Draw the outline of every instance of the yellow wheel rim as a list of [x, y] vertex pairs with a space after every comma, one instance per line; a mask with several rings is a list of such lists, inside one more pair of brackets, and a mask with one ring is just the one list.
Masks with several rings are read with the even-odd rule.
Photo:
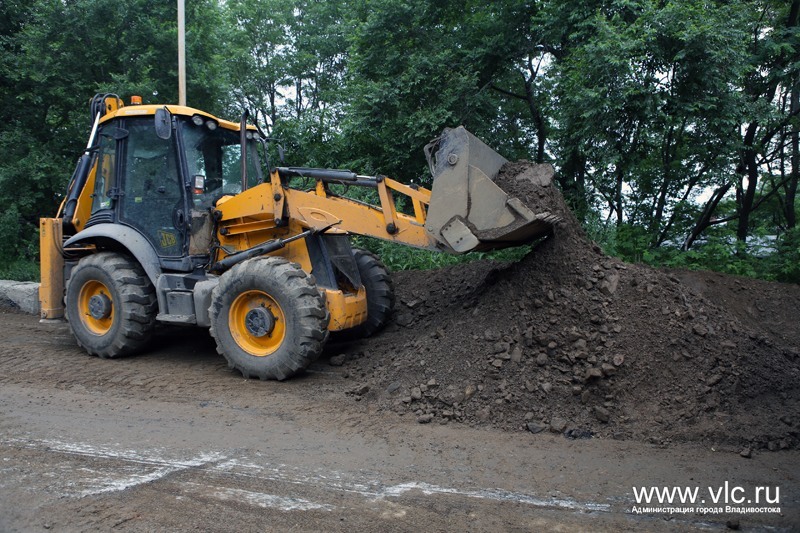
[[252, 355], [262, 357], [271, 355], [280, 347], [284, 340], [286, 332], [285, 314], [275, 299], [261, 291], [251, 290], [242, 293], [231, 303], [229, 314], [229, 329], [235, 341], [243, 350]]
[[114, 308], [112, 296], [106, 285], [99, 281], [95, 280], [89, 280], [81, 288], [78, 297], [78, 303], [81, 321], [88, 331], [93, 334], [102, 336], [110, 330], [113, 324], [114, 318]]

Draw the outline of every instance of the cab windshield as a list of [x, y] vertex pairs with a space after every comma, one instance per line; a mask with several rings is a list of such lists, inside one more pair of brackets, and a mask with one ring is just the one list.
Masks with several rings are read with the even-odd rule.
[[[197, 125], [191, 121], [183, 121], [182, 126], [182, 138], [186, 153], [190, 184], [194, 192], [193, 196], [195, 208], [207, 208], [213, 206], [214, 202], [222, 196], [242, 193], [240, 133], [222, 128], [209, 129], [206, 124]], [[255, 140], [247, 140], [247, 151], [247, 189], [263, 182]]]

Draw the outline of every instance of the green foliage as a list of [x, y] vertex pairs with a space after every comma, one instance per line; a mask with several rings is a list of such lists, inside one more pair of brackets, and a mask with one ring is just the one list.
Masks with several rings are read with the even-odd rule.
[[649, 246], [649, 235], [644, 227], [628, 224], [618, 226], [612, 225], [605, 226], [603, 233], [599, 233], [597, 227], [593, 232], [590, 228], [589, 235], [601, 244], [607, 254], [619, 257], [629, 262], [650, 262], [653, 256]]
[[778, 281], [796, 283], [800, 283], [800, 228], [794, 228], [783, 235], [777, 244], [777, 253], [770, 257], [777, 263], [774, 267], [769, 268], [770, 276], [774, 275]]
[[577, 152], [583, 156], [581, 169], [592, 168], [586, 187], [597, 191], [620, 225], [624, 220], [645, 228], [651, 235], [650, 242], [658, 242], [660, 233], [665, 227], [666, 215], [676, 209], [679, 198], [689, 190], [707, 187], [727, 173], [738, 146], [736, 138], [729, 133], [741, 123], [743, 99], [740, 89], [748, 59], [746, 19], [753, 14], [747, 4], [697, 1], [659, 2], [642, 0], [635, 2], [609, 2], [603, 8], [585, 9], [586, 18], [580, 24], [568, 53], [556, 66], [559, 81], [555, 89], [562, 107], [555, 147], [562, 160]]
[[719, 228], [689, 250], [681, 250], [677, 244], [668, 244], [654, 249], [647, 246], [647, 234], [641, 227], [631, 225], [613, 226], [602, 232], [590, 226], [588, 231], [608, 254], [618, 257], [628, 262], [641, 263], [656, 267], [681, 268], [693, 270], [711, 270], [729, 274], [783, 282], [800, 283], [800, 229], [795, 228], [775, 238], [763, 234], [757, 235], [747, 244], [736, 241], [734, 227]]
[[21, 256], [30, 257], [29, 253], [32, 243], [26, 242], [26, 224], [21, 218], [19, 209], [17, 205], [12, 204], [6, 209], [0, 213], [0, 256], [6, 260]]
[[[704, 237], [688, 250], [681, 250], [682, 241], [669, 241], [657, 247], [651, 246], [647, 229], [640, 225], [626, 223], [619, 226], [594, 216], [584, 226], [590, 239], [598, 243], [606, 253], [628, 262], [645, 264], [655, 267], [680, 268], [695, 270], [709, 270], [761, 279], [796, 283], [800, 282], [800, 229], [794, 228], [774, 236], [771, 220], [762, 217], [757, 219], [762, 225], [753, 229], [751, 238], [746, 243], [736, 240], [736, 225], [732, 222], [713, 226]], [[726, 215], [735, 212], [735, 202], [729, 201], [722, 204], [721, 212]]]
[[39, 264], [32, 260], [13, 260], [0, 266], [0, 279], [6, 280], [23, 281], [39, 281], [40, 275]]
[[766, 259], [747, 249], [738, 241], [727, 242], [716, 239], [712, 239], [684, 252], [674, 248], [664, 248], [648, 256], [648, 263], [654, 266], [676, 268], [683, 268], [693, 270], [712, 270], [734, 275], [771, 280], [777, 279], [773, 270], [774, 260], [778, 257], [770, 256]]
[[455, 255], [427, 250], [413, 248], [394, 243], [366, 237], [354, 237], [353, 246], [368, 250], [378, 255], [390, 270], [396, 271], [405, 270], [422, 270], [438, 268], [484, 259], [490, 259], [499, 261], [510, 262], [518, 261], [532, 250], [530, 246], [523, 246], [496, 251], [488, 253], [484, 252], [473, 252], [461, 255]]
[[348, 150], [358, 157], [354, 164], [407, 180], [426, 174], [424, 161], [420, 156], [423, 146], [446, 126], [453, 127], [461, 124], [492, 143], [499, 113], [487, 87], [495, 74], [515, 56], [518, 43], [523, 40], [526, 16], [524, 2], [488, 3], [475, 1], [411, 2], [405, 0], [373, 1], [356, 2], [354, 30], [351, 41], [347, 90], [349, 98], [343, 130]]
[[327, 167], [343, 165], [339, 127], [342, 120], [343, 83], [347, 54], [347, 33], [346, 4], [336, 1], [332, 2], [236, 0], [227, 3], [227, 19], [231, 26], [230, 65], [231, 83], [235, 90], [236, 99], [230, 112], [235, 115], [241, 114], [241, 107], [248, 107], [272, 137], [280, 139], [287, 148], [292, 164]]

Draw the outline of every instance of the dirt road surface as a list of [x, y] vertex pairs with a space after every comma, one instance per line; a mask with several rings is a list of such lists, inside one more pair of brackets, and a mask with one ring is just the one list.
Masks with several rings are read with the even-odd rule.
[[[0, 531], [126, 531], [207, 530], [256, 531], [470, 531], [725, 530], [726, 524], [746, 530], [799, 530], [800, 521], [799, 451], [757, 452], [744, 459], [737, 449], [713, 449], [687, 445], [659, 447], [638, 442], [597, 439], [569, 440], [560, 435], [477, 429], [457, 424], [418, 424], [414, 416], [401, 416], [351, 394], [353, 380], [342, 367], [330, 366], [325, 359], [336, 353], [335, 346], [303, 376], [283, 383], [247, 380], [227, 370], [206, 331], [193, 329], [161, 330], [153, 352], [120, 360], [99, 360], [78, 350], [65, 324], [40, 324], [36, 317], [0, 309]], [[779, 489], [780, 514], [689, 514], [634, 513], [634, 487], [699, 487], [701, 497], [727, 484], [751, 496], [758, 486]]]

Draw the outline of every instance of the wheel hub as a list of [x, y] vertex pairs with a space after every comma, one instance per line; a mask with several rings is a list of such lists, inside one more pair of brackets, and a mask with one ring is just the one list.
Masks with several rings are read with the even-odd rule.
[[88, 304], [89, 312], [92, 318], [99, 320], [107, 318], [110, 316], [112, 308], [111, 301], [105, 294], [95, 294], [90, 299]]
[[249, 333], [255, 337], [261, 338], [270, 334], [273, 330], [275, 326], [275, 318], [269, 310], [264, 307], [256, 307], [247, 312], [245, 319], [245, 325]]

